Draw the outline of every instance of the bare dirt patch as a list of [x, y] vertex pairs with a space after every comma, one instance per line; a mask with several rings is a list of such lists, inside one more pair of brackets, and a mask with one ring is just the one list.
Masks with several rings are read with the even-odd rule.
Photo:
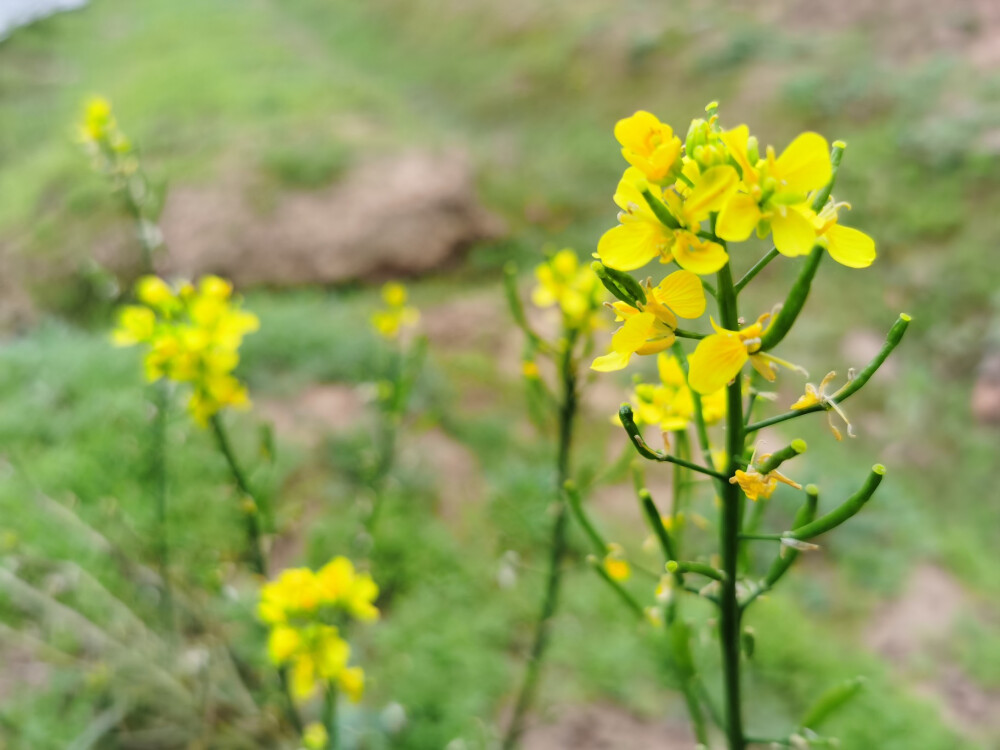
[[532, 728], [525, 735], [523, 746], [525, 750], [662, 750], [691, 750], [695, 743], [688, 727], [683, 722], [666, 720], [653, 721], [639, 718], [618, 707], [606, 703], [565, 709], [554, 723]]
[[364, 421], [366, 414], [366, 401], [357, 387], [343, 384], [315, 384], [290, 398], [260, 398], [255, 400], [255, 406], [262, 415], [272, 423], [278, 438], [313, 446], [329, 433], [353, 429]]
[[450, 525], [460, 527], [469, 508], [483, 506], [487, 492], [478, 458], [465, 446], [440, 429], [432, 429], [414, 437], [414, 456], [421, 466], [432, 474], [437, 491], [437, 514]]
[[[867, 645], [888, 659], [900, 673], [909, 674], [915, 659], [929, 655], [940, 659], [947, 658], [947, 643], [958, 617], [972, 606], [959, 583], [943, 570], [931, 564], [922, 564], [914, 570], [902, 595], [877, 613], [865, 636]], [[935, 679], [924, 679], [915, 683], [914, 689], [940, 707], [944, 718], [962, 733], [977, 735], [1000, 730], [1000, 694], [983, 689], [951, 662], [939, 665]]]
[[180, 187], [170, 192], [161, 223], [170, 254], [162, 259], [162, 272], [190, 277], [206, 273], [220, 273], [240, 285], [290, 286], [416, 275], [455, 264], [473, 244], [499, 236], [504, 231], [501, 221], [478, 203], [471, 166], [460, 153], [436, 154], [414, 151], [364, 163], [329, 188], [311, 191], [286, 191], [266, 210], [254, 206], [241, 176], [235, 175], [209, 187]]

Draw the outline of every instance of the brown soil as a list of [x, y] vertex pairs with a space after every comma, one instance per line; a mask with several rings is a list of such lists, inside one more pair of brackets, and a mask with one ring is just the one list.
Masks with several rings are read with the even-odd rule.
[[555, 722], [530, 729], [524, 737], [523, 750], [691, 750], [696, 745], [689, 729], [684, 723], [664, 720], [654, 721], [637, 718], [620, 707], [608, 704], [594, 704], [564, 710]]

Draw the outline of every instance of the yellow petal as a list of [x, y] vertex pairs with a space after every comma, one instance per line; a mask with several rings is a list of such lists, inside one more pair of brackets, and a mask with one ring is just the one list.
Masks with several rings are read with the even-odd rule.
[[716, 227], [716, 234], [725, 240], [737, 242], [746, 240], [750, 235], [760, 220], [761, 214], [756, 200], [748, 194], [738, 193], [733, 195], [722, 209], [719, 215]]
[[825, 234], [827, 241], [827, 249], [833, 259], [843, 265], [853, 268], [864, 268], [872, 264], [876, 256], [875, 244], [871, 237], [856, 229], [839, 225], [833, 225]]
[[829, 182], [832, 172], [829, 146], [825, 138], [816, 133], [808, 132], [801, 134], [792, 141], [775, 163], [774, 176], [785, 183], [785, 187], [790, 191], [805, 193], [821, 188]]
[[652, 292], [658, 302], [668, 307], [679, 317], [690, 319], [698, 318], [704, 313], [706, 305], [705, 294], [701, 280], [695, 273], [685, 270], [680, 270], [666, 276]]
[[725, 386], [737, 376], [749, 357], [746, 348], [736, 334], [713, 334], [700, 341], [694, 352], [689, 356], [689, 384], [692, 389], [700, 394], [710, 394]]
[[666, 385], [676, 387], [682, 386], [685, 382], [685, 377], [682, 369], [676, 357], [662, 354], [657, 358], [658, 373], [663, 384]]
[[659, 255], [666, 253], [670, 237], [666, 228], [648, 221], [637, 220], [626, 222], [606, 232], [600, 239], [598, 245], [598, 255], [604, 265], [617, 270], [628, 271], [640, 268]]
[[679, 231], [676, 235], [676, 239], [673, 249], [673, 255], [677, 263], [684, 269], [700, 275], [715, 273], [728, 262], [728, 256], [722, 246], [717, 243], [699, 238], [691, 232]]
[[627, 353], [611, 352], [612, 353], [595, 358], [591, 365], [591, 369], [601, 372], [608, 372], [622, 370], [627, 366], [631, 358], [631, 353]]
[[745, 124], [731, 130], [721, 133], [720, 138], [725, 144], [730, 154], [742, 170], [744, 183], [756, 181], [756, 174], [753, 165], [749, 162], [748, 152], [749, 130]]
[[695, 184], [684, 203], [684, 210], [689, 220], [693, 222], [703, 221], [712, 212], [718, 211], [733, 194], [737, 188], [740, 180], [734, 168], [728, 165], [719, 165], [706, 170]]
[[796, 208], [788, 206], [779, 208], [771, 220], [771, 227], [775, 248], [785, 256], [794, 257], [809, 253], [816, 241], [815, 229], [810, 221]]

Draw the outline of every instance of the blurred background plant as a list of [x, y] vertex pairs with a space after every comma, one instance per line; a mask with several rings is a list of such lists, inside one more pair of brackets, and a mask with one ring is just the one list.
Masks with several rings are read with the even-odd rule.
[[[99, 92], [113, 101], [148, 170], [172, 186], [158, 221], [171, 251], [157, 271], [192, 278], [213, 272], [233, 279], [262, 328], [244, 341], [240, 370], [281, 446], [253, 478], [282, 497], [271, 554], [274, 568], [322, 564], [351, 545], [363, 520], [364, 466], [372, 450], [368, 414], [382, 346], [366, 324], [386, 278], [405, 277], [430, 347], [414, 391], [372, 557], [384, 620], [355, 634], [369, 680], [364, 704], [344, 707], [341, 721], [369, 746], [476, 748], [490, 743], [520, 675], [520, 638], [537, 614], [554, 480], [545, 441], [522, 418], [521, 338], [504, 311], [498, 271], [508, 259], [533, 268], [550, 240], [589, 256], [614, 214], [606, 189], [621, 172], [609, 128], [640, 107], [677, 122], [712, 97], [772, 143], [809, 127], [849, 141], [851, 165], [837, 189], [856, 200], [851, 223], [870, 229], [881, 256], [862, 278], [835, 267], [813, 289], [804, 326], [789, 339], [805, 367], [819, 373], [867, 362], [885, 332], [868, 327], [903, 308], [920, 314], [897, 358], [851, 407], [858, 438], [823, 456], [825, 477], [878, 452], [893, 469], [870, 508], [752, 613], [759, 640], [747, 683], [761, 706], [755, 731], [769, 735], [801, 716], [816, 686], [867, 674], [866, 696], [825, 728], [848, 748], [986, 748], [996, 746], [1000, 663], [996, 537], [1000, 503], [992, 491], [1000, 410], [996, 242], [1000, 30], [989, 3], [768, 4], [558, 2], [543, 4], [405, 0], [260, 2], [237, 11], [227, 1], [95, 0], [84, 8], [13, 30], [0, 45], [0, 316], [7, 335], [0, 353], [0, 507], [3, 519], [1, 734], [14, 748], [227, 746], [270, 735], [276, 720], [246, 704], [224, 644], [251, 660], [267, 658], [253, 594], [236, 573], [243, 532], [233, 515], [228, 476], [206, 432], [192, 430], [180, 409], [170, 412], [172, 568], [186, 575], [208, 627], [186, 628], [180, 656], [164, 666], [213, 678], [217, 701], [197, 699], [198, 723], [159, 687], [111, 677], [122, 668], [113, 645], [81, 642], [90, 629], [67, 611], [86, 607], [89, 621], [114, 632], [112, 595], [148, 623], [159, 617], [155, 515], [142, 458], [149, 414], [137, 353], [107, 345], [112, 309], [142, 270], [131, 226], [74, 141], [80, 103]], [[573, 530], [544, 689], [524, 735], [527, 748], [691, 745], [669, 666], [657, 663], [610, 591], [595, 594], [585, 558], [592, 546]], [[607, 422], [632, 384], [592, 387], [578, 430], [580, 465], [605, 465], [620, 453], [620, 432]], [[591, 494], [591, 511], [610, 539], [635, 539], [642, 525], [624, 468]], [[765, 309], [791, 277], [773, 264], [747, 292], [747, 307]], [[232, 442], [244, 457], [268, 452], [254, 419], [235, 413]], [[832, 439], [819, 419], [800, 433], [810, 443]], [[47, 595], [45, 617], [26, 595], [18, 580]], [[715, 649], [695, 637], [694, 655], [710, 669]], [[139, 639], [123, 636], [129, 658], [147, 651]], [[846, 496], [852, 473], [823, 491]], [[772, 513], [794, 514], [777, 493]], [[670, 486], [650, 486], [656, 499], [670, 497]], [[775, 427], [775, 445], [795, 437]]]

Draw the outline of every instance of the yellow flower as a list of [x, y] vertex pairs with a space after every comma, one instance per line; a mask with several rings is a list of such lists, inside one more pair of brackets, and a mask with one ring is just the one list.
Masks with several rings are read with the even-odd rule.
[[293, 694], [298, 698], [308, 698], [314, 691], [318, 681], [330, 682], [338, 679], [341, 673], [345, 669], [350, 656], [350, 645], [339, 636], [338, 628], [328, 625], [318, 624], [309, 626], [301, 631], [302, 647], [291, 657], [291, 682]]
[[840, 208], [850, 209], [850, 205], [844, 202], [837, 203], [832, 200], [817, 214], [812, 212], [812, 220], [817, 236], [816, 242], [824, 247], [836, 262], [851, 268], [864, 268], [870, 266], [876, 257], [875, 244], [871, 237], [859, 230], [838, 224], [838, 213]]
[[670, 126], [662, 123], [651, 113], [644, 111], [638, 111], [630, 117], [621, 120], [616, 123], [614, 130], [615, 137], [622, 146], [622, 155], [629, 164], [638, 169], [653, 183], [663, 183], [669, 180], [681, 151], [681, 142], [674, 134]]
[[805, 409], [816, 405], [820, 405], [827, 410], [830, 430], [838, 441], [842, 440], [842, 435], [833, 423], [833, 412], [842, 418], [846, 425], [848, 436], [854, 437], [853, 427], [845, 412], [833, 399], [833, 395], [826, 392], [828, 387], [836, 376], [836, 372], [831, 371], [823, 378], [818, 387], [809, 382], [806, 385], [804, 394], [789, 407], [794, 410]]
[[[732, 484], [738, 484], [746, 496], [753, 501], [760, 499], [769, 499], [773, 493], [779, 482], [801, 490], [801, 485], [775, 470], [762, 475], [753, 465], [749, 465], [747, 471], [736, 470], [735, 475], [728, 480]], [[767, 458], [766, 454], [761, 458]]]
[[365, 676], [363, 670], [359, 667], [347, 667], [341, 671], [337, 679], [338, 686], [341, 691], [345, 693], [350, 700], [355, 703], [359, 702], [363, 695], [365, 683]]
[[563, 249], [536, 268], [535, 273], [539, 285], [532, 290], [532, 302], [539, 307], [559, 306], [567, 322], [574, 327], [589, 324], [597, 319], [592, 316], [599, 309], [604, 297], [604, 290], [599, 280], [589, 267], [580, 265], [577, 255], [572, 249]]
[[695, 391], [704, 395], [714, 393], [737, 377], [748, 360], [761, 375], [771, 382], [776, 378], [776, 364], [804, 372], [801, 368], [760, 351], [764, 325], [770, 317], [769, 313], [763, 315], [753, 324], [738, 331], [731, 331], [721, 328], [712, 320], [712, 325], [716, 332], [701, 340], [689, 358], [689, 385]]
[[608, 550], [603, 562], [605, 570], [612, 579], [616, 581], [623, 581], [628, 579], [631, 574], [631, 569], [628, 561], [625, 557], [624, 550], [621, 546], [615, 543], [608, 543]]
[[316, 722], [312, 722], [305, 727], [303, 734], [303, 743], [306, 750], [326, 750], [329, 743], [329, 736], [326, 728], [322, 723]]
[[[662, 353], [657, 356], [658, 371], [660, 378], [660, 384], [638, 383], [632, 399], [637, 424], [657, 425], [661, 431], [668, 432], [685, 430], [694, 418], [694, 399], [683, 371], [676, 357]], [[702, 416], [708, 426], [724, 418], [727, 403], [725, 388], [702, 397]]]
[[611, 343], [612, 353], [594, 359], [591, 368], [599, 371], [615, 371], [626, 367], [633, 354], [647, 355], [661, 352], [674, 343], [678, 317], [693, 319], [703, 314], [705, 307], [704, 289], [698, 276], [689, 271], [681, 270], [668, 275], [657, 287], [652, 288], [647, 280], [646, 303], [640, 310], [621, 302], [612, 305], [624, 325], [613, 335]]
[[782, 254], [792, 257], [809, 253], [816, 241], [816, 232], [811, 220], [812, 214], [807, 202], [808, 194], [825, 186], [833, 175], [827, 140], [816, 133], [808, 132], [801, 134], [776, 158], [772, 147], [768, 147], [765, 159], [755, 159], [756, 144], [750, 140], [748, 128], [743, 125], [720, 135], [741, 171], [741, 191], [730, 198], [719, 214], [716, 229], [718, 236], [729, 241], [744, 241], [756, 228], [761, 238], [772, 232], [775, 246]]
[[259, 329], [257, 317], [239, 309], [239, 302], [232, 299], [232, 286], [217, 276], [204, 276], [196, 287], [186, 283], [174, 288], [155, 276], [145, 276], [138, 281], [135, 288], [136, 299], [143, 304], [123, 307], [112, 339], [119, 347], [145, 343], [144, 369], [147, 380], [154, 381], [165, 377], [176, 382], [190, 383], [193, 389], [187, 407], [196, 421], [203, 427], [214, 414], [226, 407], [243, 407], [249, 404], [246, 388], [232, 374], [239, 361], [238, 350], [245, 335]]
[[398, 337], [402, 329], [416, 325], [419, 320], [419, 311], [414, 307], [406, 306], [407, 294], [405, 287], [397, 282], [388, 282], [383, 286], [381, 294], [386, 307], [372, 314], [371, 321], [374, 328], [379, 335], [387, 339], [394, 339]]
[[[598, 244], [598, 255], [604, 264], [617, 270], [628, 271], [640, 268], [658, 256], [663, 264], [673, 260], [684, 269], [700, 274], [715, 273], [727, 262], [728, 256], [722, 246], [697, 234], [701, 222], [720, 209], [738, 185], [738, 177], [734, 169], [726, 164], [696, 174], [691, 189], [685, 188], [685, 197], [671, 190], [666, 191], [649, 183], [641, 172], [634, 168], [627, 169], [614, 195], [615, 202], [622, 210], [619, 214], [619, 225], [604, 234]], [[677, 228], [667, 227], [659, 220], [643, 195], [647, 190], [677, 222]]]
[[377, 598], [379, 589], [367, 572], [357, 573], [351, 561], [344, 557], [336, 557], [316, 573], [319, 599], [325, 604], [341, 607], [358, 620], [371, 621], [378, 618], [379, 612], [372, 602]]
[[268, 641], [268, 656], [274, 664], [279, 665], [284, 663], [291, 659], [294, 654], [299, 651], [302, 646], [302, 640], [298, 631], [292, 627], [281, 625], [271, 630]]

